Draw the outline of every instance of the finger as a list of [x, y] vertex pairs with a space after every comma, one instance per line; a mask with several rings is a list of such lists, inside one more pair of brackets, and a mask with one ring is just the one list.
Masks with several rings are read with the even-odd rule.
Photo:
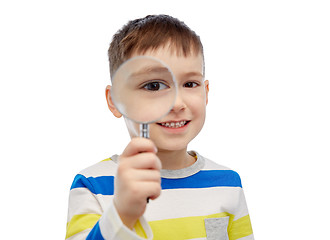
[[140, 182], [139, 187], [144, 190], [142, 191], [140, 196], [139, 196], [142, 201], [146, 201], [147, 198], [149, 198], [153, 200], [160, 196], [161, 192], [161, 187], [159, 183], [155, 182]]
[[149, 153], [143, 152], [145, 153], [140, 153], [132, 157], [127, 158], [126, 163], [127, 164], [129, 164], [132, 168], [139, 169], [151, 169], [160, 170], [162, 166], [161, 167], [161, 162], [157, 156], [153, 153]]
[[156, 186], [154, 188], [148, 196], [147, 199], [155, 200], [155, 199], [159, 197], [161, 193], [161, 189], [160, 185]]
[[155, 145], [150, 139], [137, 137], [132, 139], [125, 149], [122, 154], [122, 156], [128, 157], [143, 152], [150, 152], [157, 153], [157, 149]]
[[140, 170], [136, 170], [133, 172], [131, 173], [134, 173], [134, 179], [137, 181], [145, 182], [150, 181], [155, 182], [159, 184], [161, 183], [161, 178], [160, 171], [156, 170], [142, 169], [138, 169]]

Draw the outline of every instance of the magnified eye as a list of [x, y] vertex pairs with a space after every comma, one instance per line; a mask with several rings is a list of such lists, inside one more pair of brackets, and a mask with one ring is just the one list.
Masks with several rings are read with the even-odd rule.
[[162, 90], [168, 88], [170, 88], [165, 84], [161, 82], [155, 81], [153, 82], [149, 82], [142, 86], [142, 88], [143, 88], [149, 91], [157, 91]]

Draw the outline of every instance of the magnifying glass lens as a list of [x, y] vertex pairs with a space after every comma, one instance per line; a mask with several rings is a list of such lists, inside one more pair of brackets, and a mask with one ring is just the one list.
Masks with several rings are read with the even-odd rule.
[[112, 80], [112, 89], [111, 93], [112, 99], [118, 111], [126, 117], [138, 123], [149, 123], [157, 121], [168, 113], [172, 108], [174, 104], [176, 96], [176, 84], [172, 73], [168, 67], [160, 61], [154, 58], [142, 56], [133, 58], [122, 64], [115, 74]]

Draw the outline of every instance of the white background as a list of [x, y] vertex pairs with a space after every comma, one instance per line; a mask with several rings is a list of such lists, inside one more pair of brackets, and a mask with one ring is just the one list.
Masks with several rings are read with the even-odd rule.
[[123, 150], [129, 139], [123, 120], [114, 118], [107, 108], [104, 91], [109, 81], [107, 50], [112, 35], [129, 20], [151, 14], [166, 13], [178, 18], [186, 23], [200, 35], [205, 49], [206, 75], [210, 82], [210, 91], [207, 120], [203, 131], [192, 143], [190, 147], [221, 164], [231, 167], [240, 173], [248, 204], [256, 239], [327, 239], [329, 235], [329, 198], [330, 122], [330, 9], [328, 1], [294, 1], [290, 0], [264, 1], [172, 1], [71, 1], [13, 1], [0, 2], [0, 95], [1, 115], [0, 119], [1, 199], [0, 211], [2, 220], [1, 235], [11, 239], [64, 239], [69, 189], [75, 174], [82, 169]]

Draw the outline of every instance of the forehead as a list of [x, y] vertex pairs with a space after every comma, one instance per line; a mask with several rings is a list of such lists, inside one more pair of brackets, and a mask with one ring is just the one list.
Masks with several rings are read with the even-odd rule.
[[156, 48], [158, 49], [151, 49], [146, 51], [142, 54], [136, 53], [133, 54], [132, 57], [144, 55], [145, 56], [150, 56], [158, 59], [165, 63], [171, 70], [176, 77], [176, 78], [180, 78], [181, 76], [193, 73], [198, 74], [204, 76], [204, 62], [203, 57], [201, 52], [198, 53], [192, 52], [186, 55], [186, 56], [167, 45], [167, 46]]

